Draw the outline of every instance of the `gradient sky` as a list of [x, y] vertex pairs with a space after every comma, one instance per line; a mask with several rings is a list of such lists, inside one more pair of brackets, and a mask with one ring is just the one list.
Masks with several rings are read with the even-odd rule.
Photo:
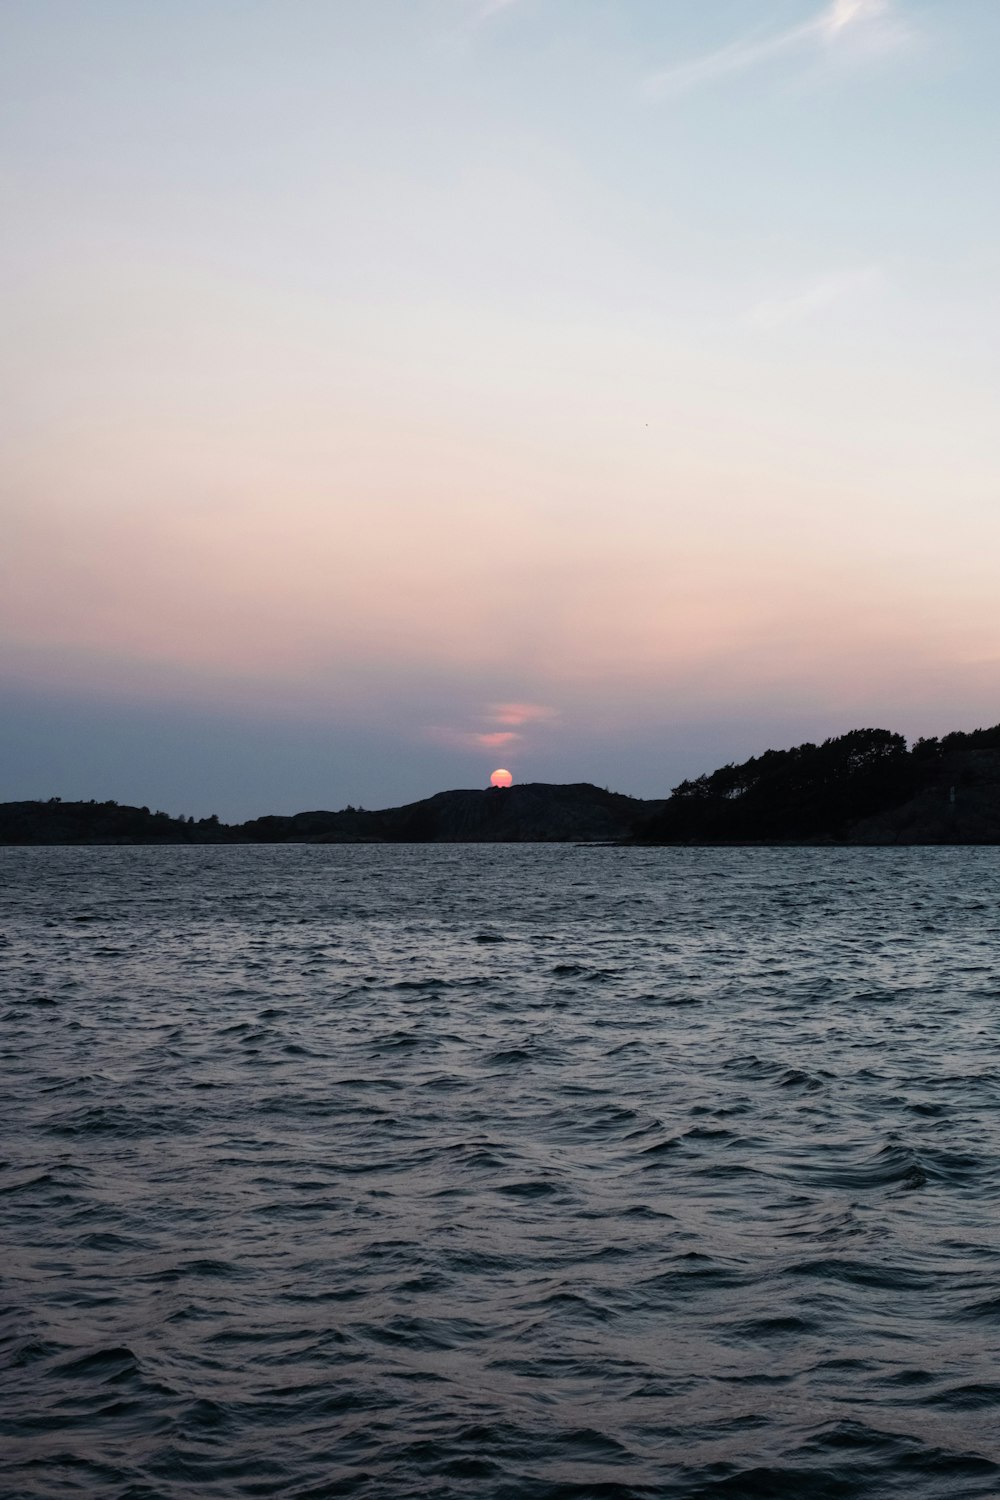
[[484, 785], [498, 764], [521, 780], [584, 781], [660, 796], [682, 777], [775, 746], [873, 724], [918, 735], [1000, 721], [1000, 498], [997, 481], [1000, 320], [1000, 4], [995, 0], [86, 0], [6, 0], [0, 9], [3, 541], [0, 551], [0, 798], [92, 795], [226, 817], [355, 803], [382, 807], [457, 785]]

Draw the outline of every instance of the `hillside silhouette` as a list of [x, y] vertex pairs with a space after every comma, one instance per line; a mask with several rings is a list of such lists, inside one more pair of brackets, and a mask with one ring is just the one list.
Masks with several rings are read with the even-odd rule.
[[860, 844], [1000, 844], [1000, 726], [920, 740], [909, 748], [903, 736], [884, 729], [857, 729], [822, 742], [766, 752], [681, 783], [663, 800], [637, 799], [588, 784], [523, 783], [507, 789], [449, 790], [408, 805], [375, 811], [352, 808], [263, 816], [238, 825], [223, 825], [215, 815], [197, 820], [110, 802], [23, 801], [0, 804], [0, 844], [138, 844], [548, 842], [667, 844], [833, 843]]
[[224, 825], [215, 817], [196, 821], [109, 802], [23, 802], [0, 804], [0, 844], [346, 843], [535, 842], [608, 842], [624, 840], [632, 834], [637, 818], [652, 816], [664, 803], [644, 801], [584, 783], [565, 785], [527, 783], [507, 789], [461, 790], [443, 792], [413, 804], [377, 811], [349, 808], [339, 811], [308, 811], [289, 816], [268, 815], [238, 825]]
[[857, 729], [838, 737], [763, 754], [681, 783], [659, 811], [637, 823], [634, 838], [641, 843], [716, 843], [839, 842], [859, 844], [1000, 842], [1000, 726], [966, 733], [954, 732], [940, 739], [920, 739], [910, 749], [902, 736], [883, 729]]
[[232, 841], [232, 830], [223, 825], [215, 815], [198, 820], [171, 816], [161, 811], [151, 812], [149, 808], [121, 805], [115, 801], [67, 801], [54, 797], [44, 801], [19, 801], [0, 804], [0, 844], [140, 844], [219, 843]]
[[650, 816], [664, 805], [660, 802], [643, 801], [585, 783], [567, 784], [524, 783], [505, 789], [446, 791], [416, 803], [381, 811], [360, 811], [300, 813], [289, 818], [266, 817], [243, 824], [238, 832], [249, 841], [274, 842], [305, 839], [316, 842], [503, 842], [616, 841], [631, 835], [638, 817]]

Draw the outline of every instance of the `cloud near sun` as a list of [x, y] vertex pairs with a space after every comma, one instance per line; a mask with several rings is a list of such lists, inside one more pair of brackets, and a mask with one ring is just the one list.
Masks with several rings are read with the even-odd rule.
[[435, 743], [462, 749], [497, 749], [521, 743], [525, 737], [520, 731], [527, 726], [553, 723], [558, 717], [558, 711], [551, 706], [520, 702], [492, 703], [483, 716], [487, 723], [503, 726], [495, 729], [464, 729], [446, 726], [427, 726], [423, 736]]
[[550, 722], [558, 717], [557, 710], [550, 706], [519, 702], [491, 704], [488, 716], [491, 722], [503, 725], [518, 726], [534, 723]]

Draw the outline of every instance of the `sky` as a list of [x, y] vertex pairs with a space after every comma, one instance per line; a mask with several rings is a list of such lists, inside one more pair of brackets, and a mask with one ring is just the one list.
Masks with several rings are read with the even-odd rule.
[[764, 750], [872, 725], [915, 736], [1000, 722], [1000, 514], [997, 449], [1000, 341], [1000, 5], [994, 0], [80, 0], [5, 0], [0, 10], [0, 306], [0, 798], [97, 797], [224, 819], [324, 807], [397, 805], [451, 786], [485, 786], [498, 765], [522, 781], [589, 781], [641, 796], [663, 796], [682, 778]]

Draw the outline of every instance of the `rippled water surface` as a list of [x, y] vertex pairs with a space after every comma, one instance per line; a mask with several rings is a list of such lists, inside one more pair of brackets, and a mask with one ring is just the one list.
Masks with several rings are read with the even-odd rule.
[[1000, 1497], [1000, 850], [637, 850], [485, 847], [1, 849], [0, 1492], [6, 1497], [202, 1500], [249, 1496], [470, 1497]]

